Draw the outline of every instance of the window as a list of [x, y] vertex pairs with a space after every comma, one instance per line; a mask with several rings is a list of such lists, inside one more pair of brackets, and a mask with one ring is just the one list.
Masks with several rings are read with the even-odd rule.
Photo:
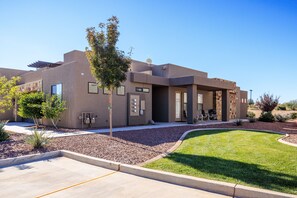
[[149, 93], [150, 91], [150, 89], [148, 88], [143, 88], [143, 92], [145, 93]]
[[104, 87], [103, 90], [103, 94], [108, 95], [111, 93], [109, 89], [108, 91], [108, 89]]
[[198, 102], [197, 100], [198, 106], [197, 104], [198, 109], [198, 113], [200, 113], [201, 115], [203, 108], [203, 94], [198, 94]]
[[150, 91], [150, 89], [148, 88], [136, 87], [135, 91], [138, 92], [149, 93]]
[[183, 93], [183, 113], [185, 118], [187, 118], [187, 93]]
[[176, 104], [175, 111], [175, 115], [176, 113], [175, 117], [176, 119], [180, 119], [181, 117], [181, 94], [180, 92], [176, 92], [176, 96], [175, 97], [176, 101], [175, 106]]
[[136, 90], [135, 88], [136, 92], [143, 92], [143, 88], [137, 87], [136, 86]]
[[121, 96], [125, 96], [125, 86], [121, 85], [123, 86], [118, 87], [116, 90], [116, 94]]
[[88, 93], [93, 94], [98, 94], [98, 88], [97, 83], [93, 82], [88, 82]]
[[61, 98], [62, 98], [62, 84], [55, 84], [57, 85], [52, 85], [51, 88], [51, 95], [56, 95]]

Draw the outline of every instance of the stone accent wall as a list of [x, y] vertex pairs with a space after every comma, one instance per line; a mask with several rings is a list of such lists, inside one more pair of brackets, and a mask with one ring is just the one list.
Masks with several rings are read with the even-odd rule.
[[236, 119], [236, 91], [234, 90], [232, 90], [228, 93], [230, 93], [230, 108], [229, 119]]
[[[230, 106], [229, 119], [236, 119], [236, 90], [230, 90], [229, 95], [230, 93]], [[222, 119], [222, 91], [217, 91], [215, 92], [216, 96], [216, 107], [218, 121]]]
[[216, 94], [216, 105], [217, 119], [220, 120], [222, 119], [222, 91], [217, 91], [215, 92]]

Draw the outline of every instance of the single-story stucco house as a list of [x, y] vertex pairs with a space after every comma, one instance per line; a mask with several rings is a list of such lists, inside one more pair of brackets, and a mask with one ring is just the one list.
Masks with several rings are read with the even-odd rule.
[[[226, 121], [233, 119], [245, 118], [247, 113], [247, 92], [239, 89], [235, 82], [216, 78], [209, 78], [207, 73], [172, 64], [156, 65], [133, 60], [127, 75], [127, 80], [122, 85], [113, 92], [113, 125], [118, 126], [141, 125], [147, 124], [150, 120], [157, 122], [182, 122], [193, 123], [195, 118], [203, 117], [207, 119], [215, 119]], [[107, 127], [109, 123], [108, 102], [108, 91], [104, 89], [98, 88], [95, 80], [90, 72], [90, 67], [84, 52], [75, 50], [64, 54], [64, 62], [49, 63], [51, 62], [38, 61], [27, 66], [35, 68], [35, 71], [30, 71], [0, 68], [0, 76], [5, 76], [9, 78], [13, 76], [21, 76], [21, 81], [19, 84], [21, 91], [42, 91], [46, 93], [59, 94], [67, 103], [67, 110], [62, 114], [59, 126], [68, 128]], [[0, 119], [15, 120], [15, 112], [13, 109], [3, 114], [0, 114]], [[50, 124], [45, 120], [43, 120], [44, 124]], [[25, 120], [19, 117], [18, 121]]]

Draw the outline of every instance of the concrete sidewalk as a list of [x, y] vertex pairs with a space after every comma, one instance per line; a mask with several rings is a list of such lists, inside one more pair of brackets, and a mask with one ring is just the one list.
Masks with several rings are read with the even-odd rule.
[[213, 198], [215, 197], [222, 198], [227, 196], [222, 195], [177, 185], [137, 176], [84, 163], [63, 157], [59, 157], [52, 159], [28, 163], [4, 168], [0, 169], [0, 182], [1, 186], [0, 197], [148, 197], [168, 197], [172, 198], [177, 197], [188, 197]]
[[[232, 121], [227, 122], [215, 121], [200, 121], [199, 123], [195, 124], [188, 124], [184, 122], [180, 122], [164, 123], [159, 122], [154, 125], [150, 125], [132, 126], [113, 128], [113, 132], [134, 131], [148, 129], [154, 129], [171, 127], [186, 126], [199, 126], [216, 125], [230, 123], [234, 122], [234, 120]], [[48, 136], [53, 137], [64, 137], [78, 135], [94, 134], [101, 133], [108, 133], [110, 129], [107, 128], [103, 129], [85, 129], [79, 130], [75, 132], [62, 132], [50, 130], [46, 130], [44, 131]], [[29, 128], [34, 125], [33, 123], [19, 122], [10, 122], [5, 126], [5, 130], [10, 131], [16, 133], [20, 133], [28, 135], [32, 135], [32, 128]]]

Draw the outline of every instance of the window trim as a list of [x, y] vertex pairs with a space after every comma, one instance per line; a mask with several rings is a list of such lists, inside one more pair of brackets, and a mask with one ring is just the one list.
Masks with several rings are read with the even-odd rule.
[[[63, 83], [55, 83], [57, 84], [52, 84], [51, 87], [51, 95], [55, 95], [59, 96], [60, 95], [61, 99], [63, 98]], [[53, 87], [58, 85], [61, 85], [61, 94], [59, 94], [55, 93], [57, 94], [53, 94]]]
[[105, 95], [109, 95], [113, 93], [111, 92], [113, 91], [106, 90], [109, 91], [109, 93], [105, 91], [106, 89], [105, 87], [101, 88], [103, 89], [103, 94]]
[[[116, 95], [121, 96], [125, 96], [126, 94], [126, 87], [124, 85], [120, 85], [120, 87], [117, 87], [116, 90]], [[119, 88], [122, 87], [124, 88], [124, 94], [119, 94], [118, 92], [118, 88]]]
[[95, 87], [97, 87], [97, 92], [96, 93], [92, 92], [90, 92], [90, 88], [89, 90], [90, 86], [91, 83], [93, 84], [97, 84], [96, 85], [98, 84], [96, 82], [92, 82], [88, 82], [88, 94], [98, 94], [99, 92], [98, 86]]

